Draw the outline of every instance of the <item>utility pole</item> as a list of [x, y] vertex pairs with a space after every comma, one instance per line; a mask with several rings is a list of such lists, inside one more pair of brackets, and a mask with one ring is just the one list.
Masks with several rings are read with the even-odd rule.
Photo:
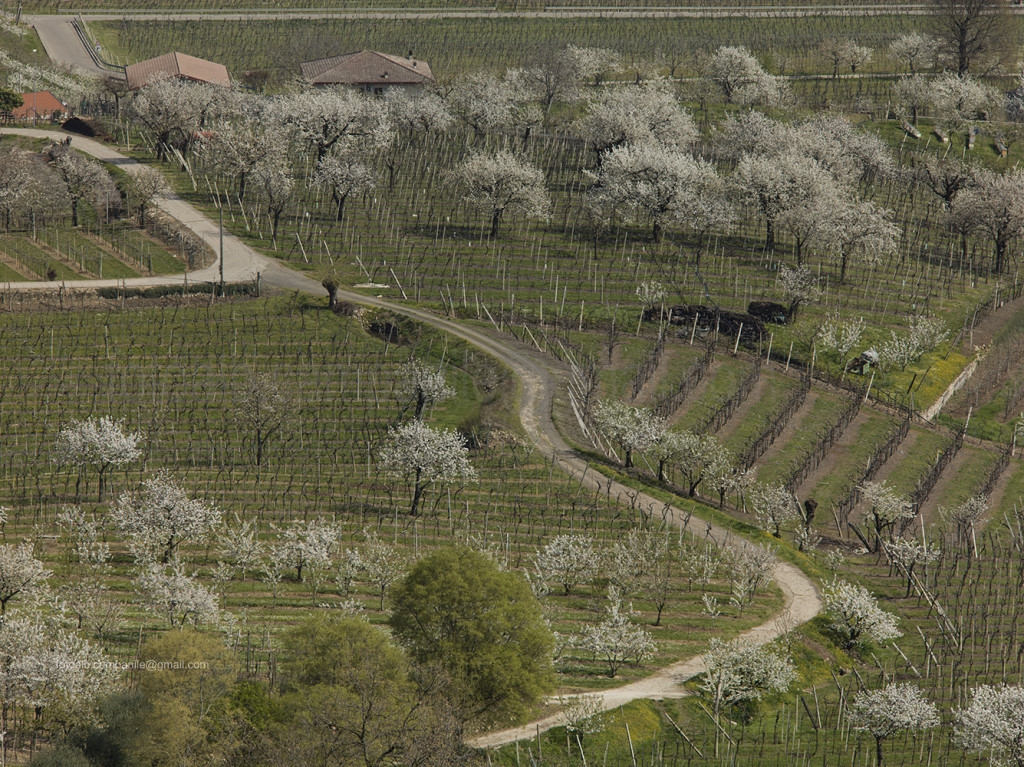
[[219, 265], [220, 287], [220, 296], [224, 297], [224, 240], [223, 217], [223, 202], [219, 206], [219, 246], [220, 254]]

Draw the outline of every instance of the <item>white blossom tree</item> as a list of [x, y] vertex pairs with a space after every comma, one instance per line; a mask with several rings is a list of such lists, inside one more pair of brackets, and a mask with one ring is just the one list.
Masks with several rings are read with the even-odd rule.
[[305, 571], [312, 570], [325, 571], [330, 565], [333, 552], [336, 548], [340, 532], [335, 524], [317, 519], [295, 520], [280, 531], [280, 538], [272, 547], [272, 556], [282, 567], [296, 569], [296, 579], [301, 582]]
[[782, 485], [772, 485], [758, 484], [749, 492], [749, 499], [758, 528], [777, 538], [781, 538], [781, 527], [797, 519], [800, 515], [796, 500], [791, 492]]
[[145, 227], [148, 212], [158, 198], [168, 195], [171, 191], [171, 187], [159, 170], [149, 166], [141, 166], [133, 171], [124, 185], [124, 189], [129, 207], [136, 211], [140, 226]]
[[732, 591], [731, 602], [736, 605], [741, 615], [752, 602], [760, 588], [770, 583], [777, 565], [777, 560], [773, 549], [765, 546], [745, 544], [729, 552], [729, 572], [732, 583]]
[[78, 153], [65, 144], [55, 144], [45, 150], [70, 202], [72, 217], [72, 226], [77, 227], [79, 223], [79, 207], [83, 199], [92, 198], [103, 188], [113, 188], [113, 183], [105, 169], [96, 161]]
[[200, 127], [200, 112], [197, 101], [198, 90], [193, 84], [174, 78], [162, 78], [150, 82], [134, 93], [129, 109], [129, 117], [150, 139], [160, 161], [164, 160], [171, 146], [183, 147]]
[[840, 367], [844, 366], [847, 359], [852, 351], [860, 342], [863, 335], [865, 324], [862, 317], [844, 320], [843, 321], [837, 312], [830, 315], [823, 320], [819, 328], [816, 342], [821, 348], [834, 352]]
[[748, 49], [741, 46], [723, 46], [705, 60], [701, 72], [718, 87], [725, 102], [752, 105], [777, 106], [782, 99], [783, 93], [779, 80], [768, 73]]
[[586, 627], [578, 645], [608, 665], [608, 677], [614, 678], [621, 666], [626, 663], [637, 665], [652, 657], [656, 644], [647, 630], [633, 622], [631, 608], [623, 608], [617, 587], [610, 586], [608, 593], [609, 603], [606, 616], [596, 624]]
[[820, 290], [817, 277], [812, 269], [807, 264], [793, 269], [781, 264], [777, 278], [777, 284], [785, 299], [789, 302], [788, 315], [790, 320], [795, 318], [800, 306], [805, 303], [817, 300], [820, 296]]
[[337, 206], [336, 221], [342, 221], [345, 203], [351, 195], [363, 194], [373, 190], [377, 183], [376, 173], [368, 164], [363, 161], [362, 156], [354, 152], [347, 152], [338, 154], [327, 155], [319, 162], [313, 180], [314, 184], [329, 191], [333, 200]]
[[822, 41], [817, 50], [818, 54], [823, 61], [832, 67], [832, 79], [838, 78], [839, 70], [848, 66], [853, 73], [862, 65], [870, 61], [872, 54], [871, 49], [860, 45], [853, 40], [846, 38], [830, 37]]
[[873, 267], [880, 263], [887, 256], [894, 255], [897, 251], [901, 232], [892, 219], [891, 213], [882, 206], [872, 201], [846, 198], [838, 201], [836, 209], [828, 221], [828, 225], [819, 233], [823, 246], [840, 265], [839, 284], [845, 284], [849, 264], [852, 260], [864, 266]]
[[834, 185], [827, 171], [815, 159], [796, 153], [783, 156], [745, 155], [741, 157], [731, 180], [743, 199], [750, 204], [766, 223], [765, 249], [770, 252], [775, 250], [776, 234], [781, 219], [787, 212], [799, 210], [813, 204], [815, 193], [822, 192], [832, 195]]
[[685, 480], [689, 496], [694, 498], [702, 482], [707, 481], [713, 485], [718, 485], [718, 479], [734, 472], [734, 455], [715, 436], [707, 434], [697, 434], [687, 431], [678, 432], [680, 444], [675, 461]]
[[910, 364], [916, 362], [926, 353], [933, 350], [949, 337], [949, 332], [940, 318], [921, 315], [911, 317], [907, 327], [903, 332], [891, 331], [889, 340], [884, 343], [879, 351], [882, 364], [886, 366], [897, 365], [902, 371]]
[[972, 690], [970, 703], [967, 707], [954, 711], [955, 725], [955, 740], [966, 750], [984, 755], [989, 754], [997, 758], [999, 762], [1024, 767], [1024, 686], [998, 685], [980, 685]]
[[33, 710], [37, 717], [43, 713], [66, 731], [75, 726], [97, 721], [95, 705], [102, 696], [112, 691], [118, 676], [117, 664], [109, 660], [99, 647], [60, 626], [58, 622], [33, 612], [6, 616], [0, 624], [0, 690], [5, 706], [19, 704]]
[[399, 379], [399, 390], [404, 396], [413, 400], [415, 404], [414, 418], [422, 420], [424, 409], [437, 403], [443, 402], [455, 396], [455, 390], [448, 385], [442, 371], [428, 366], [415, 359], [411, 359], [400, 368]]
[[711, 699], [713, 715], [718, 718], [723, 707], [749, 700], [760, 700], [764, 695], [787, 690], [796, 679], [796, 671], [791, 661], [771, 648], [740, 638], [729, 641], [712, 638], [709, 649], [703, 656], [707, 669], [700, 681], [700, 688]]
[[403, 577], [409, 568], [410, 562], [398, 549], [374, 535], [370, 534], [359, 550], [359, 560], [368, 581], [376, 587], [380, 598], [380, 609], [383, 610], [386, 597], [391, 585]]
[[911, 123], [916, 124], [920, 113], [933, 103], [931, 83], [928, 79], [920, 74], [915, 74], [909, 77], [902, 77], [893, 84], [893, 95], [899, 115], [910, 119]]
[[491, 130], [506, 128], [515, 122], [516, 113], [523, 95], [519, 84], [507, 78], [500, 78], [488, 73], [478, 73], [457, 80], [446, 94], [445, 99], [448, 109], [480, 136]]
[[186, 491], [166, 473], [162, 472], [143, 481], [139, 492], [126, 492], [119, 497], [110, 512], [111, 519], [128, 541], [131, 549], [142, 565], [157, 560], [166, 563], [176, 556], [179, 545], [185, 541], [202, 541], [212, 534], [221, 523], [222, 513], [217, 507], [204, 500], [189, 497]]
[[198, 153], [215, 168], [229, 178], [237, 180], [237, 194], [239, 199], [245, 199], [248, 176], [266, 157], [281, 156], [288, 152], [287, 133], [271, 120], [268, 125], [261, 120], [234, 120], [218, 125], [212, 136], [198, 145]]
[[905, 538], [899, 537], [883, 544], [883, 550], [892, 564], [907, 577], [906, 597], [909, 597], [913, 582], [914, 569], [919, 565], [926, 565], [938, 559], [942, 550], [934, 545], [928, 546], [924, 541], [913, 538]]
[[477, 474], [469, 461], [465, 439], [454, 431], [433, 429], [417, 419], [388, 431], [388, 437], [378, 456], [381, 468], [388, 477], [410, 480], [412, 486], [413, 496], [410, 514], [416, 516], [424, 492], [428, 486], [435, 483], [448, 484], [475, 480]]
[[262, 466], [269, 442], [279, 432], [286, 422], [292, 408], [292, 404], [287, 396], [281, 383], [268, 373], [249, 373], [234, 393], [233, 411], [234, 419], [239, 428], [251, 437], [254, 461], [258, 467]]
[[659, 567], [671, 556], [669, 539], [663, 534], [647, 529], [633, 529], [606, 549], [601, 557], [603, 570], [607, 573], [610, 582], [617, 586], [622, 594], [630, 594], [642, 586], [647, 585], [659, 575]]
[[477, 153], [470, 156], [454, 172], [453, 178], [465, 193], [465, 200], [483, 209], [490, 218], [490, 237], [496, 237], [502, 218], [509, 212], [519, 212], [525, 215], [539, 217], [547, 215], [551, 204], [546, 190], [543, 171], [529, 164], [510, 152], [503, 150], [493, 154]]
[[594, 102], [580, 126], [581, 133], [600, 158], [604, 152], [622, 145], [652, 143], [675, 147], [688, 147], [697, 137], [696, 126], [690, 114], [681, 107], [667, 83], [655, 79], [644, 83], [605, 89]]
[[241, 579], [245, 579], [246, 571], [256, 567], [263, 557], [265, 552], [265, 548], [259, 537], [258, 525], [256, 520], [251, 518], [243, 520], [236, 512], [234, 516], [234, 523], [221, 526], [217, 533], [217, 539], [219, 546], [218, 553], [221, 558], [226, 560], [231, 559], [241, 571]]
[[127, 431], [122, 420], [115, 420], [107, 416], [82, 420], [75, 420], [60, 430], [54, 444], [53, 461], [59, 465], [74, 465], [79, 471], [76, 487], [76, 497], [80, 497], [79, 490], [82, 473], [86, 466], [96, 467], [99, 479], [98, 498], [102, 503], [105, 474], [110, 467], [122, 468], [138, 460], [142, 454], [138, 445], [142, 438], [141, 434]]
[[939, 44], [932, 36], [916, 32], [900, 34], [889, 44], [889, 52], [892, 57], [907, 65], [909, 71], [913, 76], [920, 69], [930, 68], [934, 63]]
[[216, 624], [220, 621], [221, 613], [217, 595], [193, 577], [184, 573], [177, 564], [169, 572], [162, 566], [151, 564], [137, 579], [136, 586], [148, 601], [150, 609], [167, 619], [171, 627], [184, 626], [191, 622], [195, 627], [205, 623]]
[[875, 552], [879, 551], [883, 542], [883, 536], [888, 530], [888, 537], [892, 539], [892, 531], [895, 525], [904, 520], [912, 519], [915, 515], [912, 504], [889, 487], [884, 480], [879, 482], [869, 481], [861, 485], [859, 489], [862, 497], [868, 507], [866, 514], [867, 519], [873, 524], [875, 536]]
[[295, 137], [315, 151], [315, 158], [318, 165], [331, 150], [362, 149], [371, 150], [386, 147], [394, 137], [384, 102], [353, 89], [311, 89], [288, 97], [279, 102], [276, 118], [290, 128]]
[[605, 438], [619, 445], [624, 452], [623, 466], [627, 468], [632, 467], [632, 456], [635, 451], [643, 451], [652, 445], [660, 436], [664, 428], [664, 419], [657, 416], [648, 408], [629, 406], [614, 400], [598, 402], [594, 410], [593, 419], [598, 430]]
[[6, 613], [8, 603], [16, 597], [33, 598], [46, 590], [46, 581], [52, 573], [42, 563], [34, 557], [32, 544], [28, 540], [17, 545], [7, 544], [0, 546], [0, 617]]
[[822, 595], [826, 615], [830, 617], [832, 627], [842, 639], [846, 648], [853, 648], [867, 639], [880, 642], [902, 636], [896, 616], [881, 609], [876, 599], [866, 588], [835, 578], [831, 582], [823, 586]]
[[1007, 269], [1010, 244], [1024, 235], [1024, 172], [1016, 171], [1001, 174], [990, 171], [979, 170], [975, 173], [973, 185], [957, 196], [952, 205], [953, 216], [963, 219], [970, 228], [981, 233], [991, 241], [995, 255], [995, 270], [998, 275], [1004, 273]]
[[939, 513], [941, 518], [948, 523], [953, 525], [958, 543], [962, 546], [968, 547], [975, 531], [975, 526], [979, 524], [988, 513], [989, 509], [988, 497], [976, 495], [953, 507], [939, 507]]
[[384, 101], [392, 123], [395, 127], [405, 131], [422, 133], [443, 132], [453, 124], [455, 118], [451, 113], [443, 97], [434, 89], [418, 89], [390, 88], [385, 92]]
[[629, 220], [648, 220], [652, 227], [651, 239], [659, 242], [664, 226], [676, 223], [685, 225], [691, 222], [693, 230], [702, 231], [706, 228], [705, 218], [712, 213], [707, 207], [705, 196], [716, 195], [721, 206], [729, 208], [721, 192], [722, 184], [712, 164], [695, 158], [683, 150], [652, 143], [622, 145], [607, 151], [595, 176], [596, 183], [590, 192], [592, 203], [605, 210], [620, 212]]
[[565, 595], [569, 595], [576, 586], [590, 580], [597, 572], [600, 559], [592, 537], [565, 534], [554, 537], [535, 554], [534, 563], [539, 576], [545, 581], [554, 581], [562, 585]]
[[1002, 101], [1002, 95], [990, 86], [968, 74], [959, 75], [947, 73], [932, 81], [932, 107], [940, 125], [951, 131], [966, 131], [984, 112], [997, 109]]
[[885, 740], [900, 733], [922, 731], [936, 727], [941, 723], [938, 707], [926, 698], [918, 686], [907, 683], [897, 683], [880, 690], [862, 690], [856, 694], [847, 712], [853, 729], [868, 732], [874, 737], [876, 745], [876, 765], [883, 766], [883, 744]]
[[277, 237], [281, 216], [288, 204], [293, 199], [295, 188], [295, 180], [292, 174], [287, 155], [265, 156], [250, 172], [249, 179], [259, 201], [265, 206], [271, 220], [271, 236], [273, 248], [277, 249]]

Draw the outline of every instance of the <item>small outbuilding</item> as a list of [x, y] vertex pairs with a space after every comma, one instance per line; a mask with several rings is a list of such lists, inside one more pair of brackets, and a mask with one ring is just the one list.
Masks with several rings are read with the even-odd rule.
[[225, 66], [220, 64], [177, 52], [172, 52], [158, 57], [127, 66], [125, 70], [128, 87], [133, 90], [137, 89], [156, 79], [171, 77], [193, 81], [227, 86], [231, 84], [230, 77]]
[[48, 91], [35, 91], [21, 94], [24, 102], [22, 106], [13, 109], [11, 113], [12, 119], [17, 121], [30, 120], [41, 120], [48, 121], [61, 118], [68, 112], [67, 105], [63, 103]]
[[314, 86], [335, 86], [342, 85], [358, 88], [370, 93], [380, 94], [389, 88], [418, 88], [435, 81], [430, 68], [426, 62], [409, 57], [404, 57], [367, 50], [301, 63], [302, 78]]

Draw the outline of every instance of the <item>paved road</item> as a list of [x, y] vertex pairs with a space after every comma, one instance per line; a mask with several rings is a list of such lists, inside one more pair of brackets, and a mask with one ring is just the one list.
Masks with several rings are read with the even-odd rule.
[[70, 16], [35, 16], [25, 18], [26, 23], [34, 27], [50, 60], [54, 62], [74, 67], [94, 76], [101, 76], [107, 72], [96, 65], [85, 46], [72, 26]]
[[[519, 415], [523, 428], [541, 453], [556, 463], [563, 471], [579, 479], [584, 486], [624, 498], [633, 491], [592, 471], [563, 440], [552, 421], [552, 404], [560, 379], [549, 367], [550, 360], [506, 341], [419, 309], [347, 291], [338, 291], [341, 300], [387, 309], [433, 326], [469, 342], [508, 366], [519, 380]], [[779, 562], [774, 577], [785, 597], [785, 607], [775, 617], [745, 633], [754, 642], [768, 641], [815, 616], [822, 606], [814, 583], [795, 566]], [[318, 282], [258, 253], [233, 236], [225, 235], [224, 272], [227, 281], [247, 280], [258, 271], [268, 285], [327, 296]], [[684, 694], [679, 684], [705, 670], [702, 656], [669, 666], [651, 676], [617, 688], [587, 695], [599, 700], [602, 710], [615, 708], [637, 699], [679, 697]], [[219, 226], [180, 198], [173, 196], [158, 203], [163, 210], [180, 220], [217, 250]], [[524, 726], [479, 737], [470, 744], [479, 747], [493, 747], [520, 740], [565, 723], [564, 716], [557, 714]], [[116, 163], [132, 174], [142, 166], [100, 142], [75, 136], [71, 145], [102, 160]], [[66, 283], [68, 289], [123, 285], [182, 284], [183, 276], [163, 276], [125, 280], [89, 280]], [[725, 530], [691, 516], [688, 524], [720, 545], [744, 545]], [[683, 512], [642, 493], [637, 503], [679, 525], [684, 521]], [[63, 132], [26, 129], [2, 129], [0, 133], [60, 138], [68, 135]], [[192, 280], [216, 281], [219, 273], [219, 263], [188, 276]], [[54, 282], [10, 283], [14, 289], [55, 289]]]

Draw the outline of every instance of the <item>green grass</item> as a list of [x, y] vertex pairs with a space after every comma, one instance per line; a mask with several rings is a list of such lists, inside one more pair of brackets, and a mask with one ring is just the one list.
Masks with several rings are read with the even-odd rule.
[[821, 393], [810, 410], [797, 423], [791, 440], [771, 459], [758, 464], [757, 476], [758, 481], [768, 484], [787, 481], [797, 466], [816, 444], [822, 435], [837, 422], [844, 402], [834, 395]]
[[[964, 445], [957, 460], [960, 464], [955, 474], [951, 476], [941, 492], [932, 496], [929, 501], [945, 508], [952, 508], [962, 503], [978, 493], [985, 482], [998, 459], [998, 454], [990, 450], [983, 450]], [[952, 466], [945, 470], [952, 471]]]
[[847, 445], [840, 456], [833, 456], [832, 470], [821, 478], [810, 494], [818, 502], [820, 507], [827, 509], [831, 504], [840, 502], [862, 475], [867, 461], [874, 449], [883, 443], [896, 421], [891, 417], [873, 412], [867, 419], [858, 425], [853, 424], [848, 428], [856, 430], [853, 440]]
[[743, 453], [781, 411], [799, 385], [796, 379], [766, 371], [761, 372], [762, 378], [767, 378], [766, 387], [761, 397], [757, 399], [739, 422], [733, 423], [738, 420], [735, 415], [725, 427], [723, 431], [729, 431], [728, 436], [723, 439], [723, 444], [738, 455]]
[[703, 424], [707, 416], [714, 412], [738, 390], [741, 381], [750, 369], [750, 364], [740, 360], [726, 358], [717, 360], [705, 375], [705, 382], [701, 383], [706, 387], [697, 399], [684, 403], [685, 411], [675, 422], [675, 427], [691, 430]]
[[901, 449], [906, 453], [886, 479], [887, 484], [894, 492], [907, 497], [916, 490], [918, 482], [934, 464], [938, 455], [949, 443], [951, 437], [942, 433], [912, 427]]

